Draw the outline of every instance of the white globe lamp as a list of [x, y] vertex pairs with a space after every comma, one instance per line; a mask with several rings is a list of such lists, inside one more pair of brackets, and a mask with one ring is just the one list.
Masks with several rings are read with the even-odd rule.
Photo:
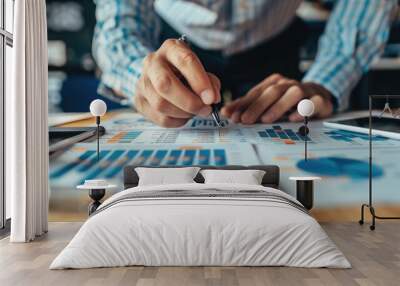
[[103, 100], [97, 99], [95, 100], [93, 100], [90, 105], [90, 111], [93, 116], [98, 117], [104, 116], [107, 110], [107, 106], [105, 102]]
[[315, 108], [314, 104], [311, 100], [307, 99], [304, 99], [299, 102], [297, 106], [297, 110], [299, 114], [303, 117], [304, 117], [304, 125], [302, 125], [299, 129], [299, 134], [304, 138], [302, 138], [305, 144], [305, 160], [306, 162], [308, 158], [307, 151], [307, 142], [309, 138], [308, 137], [309, 132], [308, 123], [309, 118], [314, 114]]
[[308, 99], [303, 99], [305, 100], [300, 101], [297, 107], [297, 110], [300, 115], [304, 117], [310, 117], [313, 115], [315, 107], [313, 102], [312, 101]]
[[100, 117], [104, 116], [105, 115], [107, 110], [107, 106], [105, 102], [103, 100], [97, 99], [92, 101], [89, 107], [91, 114], [96, 118], [97, 132], [97, 160], [99, 161], [99, 143], [100, 125]]

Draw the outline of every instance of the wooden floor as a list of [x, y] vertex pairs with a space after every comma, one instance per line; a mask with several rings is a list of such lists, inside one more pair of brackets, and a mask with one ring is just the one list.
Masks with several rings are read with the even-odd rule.
[[278, 267], [135, 267], [81, 270], [48, 270], [49, 264], [68, 242], [80, 227], [81, 223], [50, 223], [50, 230], [48, 234], [32, 243], [28, 244], [10, 244], [7, 239], [0, 240], [0, 285], [5, 286], [30, 285], [48, 285], [57, 286], [66, 285], [71, 286], [80, 285], [138, 285], [142, 286], [163, 285], [171, 286], [188, 285], [254, 285], [258, 286], [265, 285], [378, 285], [386, 286], [400, 285], [400, 223], [392, 222], [380, 222], [375, 232], [371, 232], [367, 225], [361, 226], [354, 223], [322, 223], [324, 228], [332, 239], [344, 253], [352, 264], [353, 268], [348, 270], [330, 269], [309, 269]]

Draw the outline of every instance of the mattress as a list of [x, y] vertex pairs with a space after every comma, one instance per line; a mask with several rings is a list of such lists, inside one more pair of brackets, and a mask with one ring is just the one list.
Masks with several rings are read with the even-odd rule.
[[50, 269], [112, 267], [140, 265], [149, 266], [277, 266], [351, 268], [350, 264], [343, 254], [330, 239], [315, 219], [310, 216], [305, 208], [291, 196], [277, 189], [262, 186], [222, 184], [193, 184], [134, 187], [116, 194], [104, 202], [99, 208], [84, 224], [72, 240], [50, 265]]

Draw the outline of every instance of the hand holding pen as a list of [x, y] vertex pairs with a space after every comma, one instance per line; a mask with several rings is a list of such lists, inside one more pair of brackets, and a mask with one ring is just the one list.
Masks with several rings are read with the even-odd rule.
[[197, 56], [183, 40], [173, 40], [171, 39], [164, 42], [158, 50], [148, 55], [144, 60], [142, 73], [136, 87], [135, 98], [135, 108], [146, 117], [161, 126], [168, 127], [178, 127], [183, 125], [191, 118], [196, 115], [205, 117], [213, 113], [214, 104], [218, 103], [221, 99], [220, 92], [220, 80], [214, 75], [206, 72], [202, 64]]
[[[216, 104], [211, 104], [212, 110], [211, 114], [217, 127], [223, 127], [219, 116], [219, 112]], [[190, 45], [188, 43], [185, 35], [183, 35], [177, 40], [182, 41], [190, 47]]]

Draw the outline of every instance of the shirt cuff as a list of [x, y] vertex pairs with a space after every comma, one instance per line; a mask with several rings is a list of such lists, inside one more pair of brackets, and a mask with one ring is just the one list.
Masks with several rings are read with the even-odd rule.
[[97, 89], [97, 93], [106, 98], [110, 100], [123, 106], [129, 106], [133, 105], [133, 97], [127, 97], [119, 95], [116, 94], [112, 89], [108, 87], [102, 82], [100, 82], [98, 87]]
[[349, 105], [349, 98], [352, 90], [357, 83], [363, 72], [356, 70], [353, 59], [347, 59], [343, 58], [336, 62], [330, 59], [326, 59], [314, 62], [310, 69], [303, 78], [301, 82], [312, 82], [320, 85], [330, 92], [333, 98], [333, 103], [335, 108], [334, 112], [345, 110]]
[[135, 93], [136, 84], [142, 73], [142, 69], [143, 59], [138, 59], [133, 62], [127, 67], [122, 67], [114, 68], [109, 71], [105, 72], [101, 74], [101, 80], [100, 84], [98, 88], [98, 93], [107, 98], [123, 105], [133, 105], [133, 101]]
[[322, 86], [327, 90], [330, 92], [333, 106], [333, 111], [334, 113], [345, 110], [347, 106], [346, 102], [343, 98], [337, 91], [334, 86], [330, 83], [317, 78], [313, 78], [307, 74], [306, 75], [302, 80], [302, 82], [311, 82]]

